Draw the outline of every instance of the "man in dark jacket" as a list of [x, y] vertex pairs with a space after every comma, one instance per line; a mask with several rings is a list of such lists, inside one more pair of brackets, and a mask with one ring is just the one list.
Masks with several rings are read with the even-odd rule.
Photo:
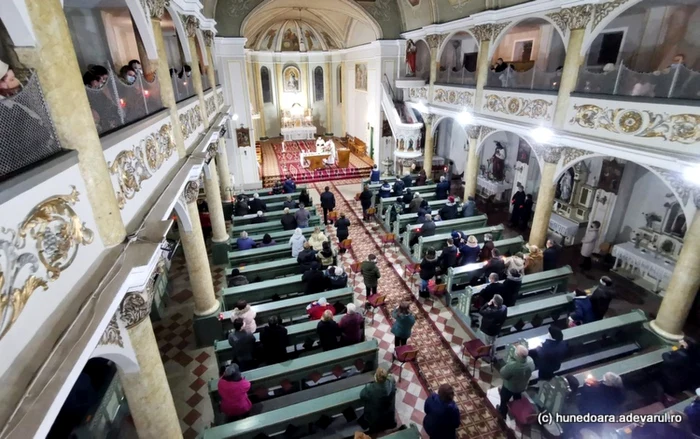
[[244, 323], [243, 318], [238, 318], [233, 321], [234, 331], [230, 332], [228, 336], [228, 341], [233, 349], [233, 361], [239, 366], [241, 371], [245, 371], [254, 368], [254, 352], [256, 341], [254, 335], [242, 330]]
[[412, 199], [409, 204], [409, 209], [410, 213], [418, 213], [420, 209], [423, 199], [418, 192], [415, 192]]
[[700, 378], [697, 372], [700, 368], [700, 346], [695, 340], [687, 336], [679, 342], [680, 348], [674, 351], [665, 352], [662, 356], [661, 377], [660, 381], [665, 392], [671, 395], [677, 394], [685, 390], [692, 389], [700, 385]]
[[230, 274], [227, 278], [227, 286], [228, 288], [249, 284], [248, 280], [245, 276], [241, 275], [239, 269], [233, 268]]
[[424, 408], [425, 415], [423, 423], [426, 432], [431, 439], [456, 439], [456, 431], [460, 424], [460, 414], [459, 409], [454, 401], [454, 389], [448, 384], [441, 384], [437, 394], [433, 393], [429, 396], [425, 403]]
[[294, 214], [290, 213], [289, 208], [285, 208], [281, 217], [280, 221], [283, 227], [283, 230], [293, 230], [297, 228], [297, 224]]
[[474, 197], [470, 196], [468, 198], [467, 196], [467, 201], [463, 203], [462, 210], [462, 216], [465, 217], [470, 217], [475, 215], [476, 213], [476, 203]]
[[[495, 295], [490, 301], [481, 307], [479, 313], [482, 317], [480, 325], [480, 329], [485, 335], [485, 343], [488, 345], [494, 346], [497, 338], [500, 333], [501, 328], [507, 317], [507, 308], [503, 303], [503, 298], [499, 295]], [[494, 351], [492, 347], [491, 354], [492, 356]]]
[[517, 192], [511, 197], [511, 203], [513, 207], [510, 220], [510, 226], [514, 228], [519, 227], [520, 218], [525, 201], [525, 196], [524, 189], [521, 183], [517, 183]]
[[323, 351], [328, 351], [340, 347], [339, 339], [341, 332], [339, 325], [333, 318], [331, 311], [325, 311], [317, 325], [317, 332], [319, 339], [319, 343]]
[[324, 274], [320, 269], [320, 264], [315, 261], [310, 263], [310, 269], [305, 272], [302, 276], [302, 280], [305, 284], [305, 295], [315, 295], [324, 291], [327, 287], [328, 281]]
[[440, 182], [436, 186], [436, 199], [441, 200], [447, 199], [450, 189], [450, 182], [446, 180], [444, 176], [440, 176]]
[[550, 239], [546, 240], [546, 248], [543, 253], [543, 271], [546, 271], [556, 269], [558, 265], [558, 259], [559, 249], [557, 245]]
[[252, 200], [251, 200], [249, 204], [249, 208], [251, 212], [259, 212], [257, 211], [267, 212], [267, 207], [265, 202], [259, 198], [259, 194], [255, 193]]
[[[497, 274], [498, 278], [502, 279], [506, 277], [506, 269], [504, 260], [502, 259], [498, 250], [494, 248], [491, 252], [491, 259], [489, 259], [484, 267], [484, 273], [487, 277], [493, 273]], [[512, 306], [507, 304], [506, 304], [508, 306]]]
[[413, 199], [413, 193], [411, 189], [410, 188], [406, 188], [405, 192], [402, 198], [403, 205], [410, 204]]
[[335, 224], [337, 237], [340, 244], [349, 237], [349, 231], [350, 221], [346, 216], [344, 212], [341, 212], [338, 219]]
[[263, 223], [267, 222], [267, 218], [264, 215], [263, 211], [257, 211], [257, 213], [255, 217], [250, 220], [251, 222], [251, 224], [256, 224]]
[[283, 203], [283, 207], [286, 208], [293, 209], [298, 207], [298, 202], [292, 199], [292, 196], [287, 196], [286, 200]]
[[248, 203], [247, 198], [246, 196], [240, 196], [236, 202], [234, 215], [237, 216], [243, 216], [248, 214], [249, 212], [249, 207]]
[[283, 188], [285, 193], [292, 193], [296, 192], [296, 185], [291, 176], [288, 176], [284, 183]]
[[421, 284], [419, 292], [420, 296], [425, 298], [429, 297], [428, 284], [431, 279], [436, 276], [438, 264], [435, 249], [429, 248], [425, 256], [421, 262], [419, 275], [421, 280]]
[[316, 252], [307, 241], [303, 245], [304, 249], [300, 252], [297, 257], [297, 261], [300, 265], [299, 270], [302, 274], [306, 273], [311, 267], [312, 263], [315, 263], [317, 259], [316, 256]]
[[439, 214], [442, 221], [447, 220], [456, 219], [458, 216], [458, 209], [455, 203], [455, 199], [453, 196], [449, 196], [446, 204], [439, 210]]
[[439, 259], [441, 267], [442, 273], [447, 273], [448, 268], [457, 266], [457, 249], [454, 245], [453, 239], [449, 238], [447, 241], [447, 246], [443, 249]]
[[425, 224], [424, 222], [421, 228], [421, 236], [426, 237], [427, 237], [435, 235], [436, 229], [436, 225], [432, 219], [432, 217], [430, 214], [426, 214], [425, 217]]
[[504, 304], [508, 307], [514, 306], [517, 300], [522, 283], [522, 277], [520, 273], [517, 269], [511, 269], [508, 273], [504, 282], [503, 283], [503, 292], [501, 293], [504, 300]]
[[485, 233], [483, 239], [483, 243], [479, 257], [479, 261], [488, 261], [494, 257], [492, 253], [495, 248], [495, 245], [493, 241], [493, 235], [490, 233]]
[[590, 297], [591, 302], [596, 320], [600, 320], [603, 319], [608, 310], [611, 300], [615, 297], [615, 292], [612, 281], [607, 275], [600, 278], [600, 285], [598, 286]]
[[545, 340], [543, 344], [535, 349], [532, 349], [528, 352], [535, 362], [536, 367], [539, 371], [539, 380], [550, 380], [555, 376], [555, 372], [561, 367], [561, 363], [565, 360], [568, 355], [569, 350], [567, 342], [563, 340], [563, 334], [561, 329], [551, 324], [548, 329], [550, 338]]
[[405, 188], [407, 189], [413, 186], [413, 179], [410, 174], [406, 173], [401, 179], [403, 183]]
[[396, 179], [393, 185], [393, 192], [395, 196], [402, 196], [405, 188], [404, 182], [400, 179]]
[[322, 206], [324, 217], [324, 225], [328, 224], [327, 216], [328, 212], [330, 212], [334, 210], [336, 204], [334, 194], [330, 191], [328, 186], [326, 186], [323, 193], [320, 196], [321, 208]]
[[377, 294], [378, 281], [381, 276], [380, 271], [376, 263], [376, 256], [373, 254], [369, 254], [366, 261], [362, 262], [361, 267], [361, 272], [366, 289], [366, 296], [369, 297], [372, 295]]
[[[488, 280], [488, 285], [482, 289], [480, 295], [483, 300], [482, 304], [483, 303], [487, 303], [491, 301], [496, 295], [503, 297], [504, 288], [503, 284], [499, 282], [499, 276], [495, 273], [490, 273]], [[505, 305], [505, 299], [504, 302]]]
[[373, 195], [368, 185], [365, 185], [363, 191], [361, 192], [359, 197], [363, 212], [363, 220], [366, 221], [370, 218], [368, 217], [367, 210], [371, 207]]
[[284, 326], [280, 325], [278, 317], [273, 316], [268, 319], [268, 326], [262, 328], [260, 335], [260, 339], [266, 364], [270, 365], [285, 361], [287, 358], [288, 332]]

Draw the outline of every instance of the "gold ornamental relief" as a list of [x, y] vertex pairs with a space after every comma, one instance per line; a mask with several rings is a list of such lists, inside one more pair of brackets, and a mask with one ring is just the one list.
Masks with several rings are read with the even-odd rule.
[[[94, 232], [85, 225], [72, 207], [79, 201], [79, 192], [73, 186], [70, 194], [53, 196], [43, 201], [33, 208], [16, 230], [0, 228], [0, 252], [4, 256], [0, 258], [0, 339], [4, 336], [18, 318], [36, 289], [48, 290], [49, 282], [58, 279], [61, 273], [70, 267], [77, 256], [80, 246], [87, 246], [94, 241]], [[28, 242], [32, 243], [36, 253], [26, 249]], [[38, 274], [41, 265], [45, 268], [45, 274]]]
[[483, 107], [492, 112], [521, 117], [527, 117], [531, 119], [542, 119], [546, 120], [550, 119], [550, 108], [553, 103], [543, 99], [528, 99], [517, 97], [504, 97], [494, 94], [486, 95], [486, 100]]
[[700, 114], [678, 114], [656, 113], [652, 111], [620, 108], [605, 108], [592, 104], [574, 105], [575, 114], [569, 121], [569, 125], [576, 125], [589, 129], [603, 129], [612, 133], [645, 138], [660, 138], [666, 141], [687, 144], [692, 144], [700, 141]]

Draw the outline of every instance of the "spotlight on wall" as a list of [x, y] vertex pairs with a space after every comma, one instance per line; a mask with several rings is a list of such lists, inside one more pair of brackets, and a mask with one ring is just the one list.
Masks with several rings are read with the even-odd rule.
[[234, 113], [231, 118], [233, 121], [237, 121], [238, 119], [238, 114]]
[[474, 123], [474, 119], [472, 114], [471, 113], [466, 111], [462, 111], [457, 115], [457, 119], [460, 125], [465, 126], [471, 125]]
[[533, 129], [531, 133], [531, 137], [538, 143], [543, 144], [547, 143], [551, 140], [554, 135], [552, 131], [547, 128], [543, 127], [538, 127]]
[[695, 165], [687, 167], [683, 170], [683, 175], [685, 180], [693, 184], [700, 186], [700, 164], [695, 164]]

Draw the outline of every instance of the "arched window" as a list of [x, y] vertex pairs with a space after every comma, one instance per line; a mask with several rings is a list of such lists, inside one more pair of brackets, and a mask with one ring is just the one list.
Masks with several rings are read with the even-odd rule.
[[342, 79], [343, 81], [342, 72], [342, 66], [338, 66], [337, 70], [338, 84], [338, 103], [342, 105], [343, 99], [343, 92]]
[[324, 78], [323, 71], [322, 67], [318, 66], [314, 70], [314, 101], [324, 101]]
[[270, 78], [269, 71], [267, 67], [263, 66], [260, 72], [262, 93], [263, 97], [263, 103], [272, 103], [272, 95], [270, 83]]

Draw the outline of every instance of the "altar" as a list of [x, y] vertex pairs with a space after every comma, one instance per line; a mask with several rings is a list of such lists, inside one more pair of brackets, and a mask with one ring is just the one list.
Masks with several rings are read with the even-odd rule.
[[675, 262], [670, 259], [666, 256], [658, 255], [650, 249], [642, 247], [636, 248], [633, 242], [625, 242], [627, 243], [617, 244], [613, 247], [612, 256], [617, 259], [612, 271], [616, 271], [620, 269], [628, 271], [632, 275], [637, 274], [640, 278], [648, 283], [653, 285], [653, 292], [660, 292], [662, 285], [666, 286], [670, 280], [675, 267]]
[[335, 165], [337, 156], [336, 146], [332, 140], [325, 141], [320, 137], [316, 140], [315, 151], [308, 150], [299, 154], [300, 160], [300, 165], [303, 167], [313, 171], [324, 168], [326, 166]]
[[285, 127], [281, 128], [281, 133], [284, 141], [303, 140], [313, 140], [316, 134], [317, 128], [314, 126], [302, 125], [304, 126], [290, 127]]
[[588, 222], [577, 222], [553, 212], [551, 215], [549, 223], [549, 229], [553, 231], [559, 244], [565, 246], [573, 245], [581, 242], [585, 233]]
[[494, 196], [495, 200], [500, 201], [508, 200], [510, 194], [509, 193], [512, 189], [512, 183], [508, 183], [504, 181], [501, 182], [490, 180], [482, 176], [477, 176], [477, 185], [480, 190], [480, 192], [484, 197]]

